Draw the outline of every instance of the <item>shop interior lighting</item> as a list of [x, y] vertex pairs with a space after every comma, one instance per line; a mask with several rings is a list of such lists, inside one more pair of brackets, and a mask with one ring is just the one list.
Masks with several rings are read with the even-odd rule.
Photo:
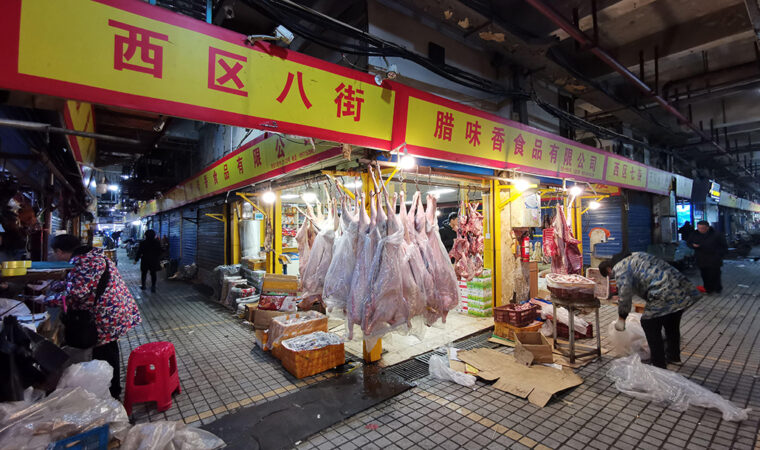
[[112, 185], [108, 185], [108, 190], [114, 192], [119, 190], [119, 186], [118, 185], [110, 184]]
[[530, 182], [524, 179], [520, 178], [520, 179], [513, 180], [513, 185], [515, 189], [519, 192], [523, 192], [530, 188], [531, 184]]
[[601, 203], [595, 200], [593, 201], [591, 201], [588, 206], [589, 209], [594, 210], [598, 209], [601, 207]]
[[439, 209], [436, 209], [435, 214], [436, 217], [440, 216], [441, 213]]
[[583, 190], [582, 186], [577, 185], [573, 185], [570, 189], [569, 187], [569, 192], [571, 196], [576, 197], [582, 194]]
[[437, 188], [439, 189], [434, 189], [427, 192], [427, 193], [432, 195], [439, 199], [442, 194], [457, 192], [456, 191], [456, 190], [452, 188]]
[[355, 180], [357, 181], [352, 181], [344, 184], [343, 186], [348, 189], [356, 189], [361, 188], [362, 184], [362, 181], [360, 180]]
[[299, 195], [295, 194], [283, 194], [282, 196], [281, 194], [281, 199], [286, 200], [290, 200], [299, 198]]
[[132, 222], [132, 225], [137, 226], [138, 226], [142, 223], [138, 220], [136, 220]]
[[262, 195], [262, 201], [267, 204], [271, 204], [275, 202], [276, 198], [276, 196], [275, 192], [270, 189], [270, 190], [265, 191]]
[[317, 198], [316, 194], [312, 192], [304, 192], [301, 197], [304, 201], [308, 203], [312, 203], [316, 202]]
[[413, 169], [416, 165], [416, 161], [413, 156], [408, 154], [408, 151], [405, 147], [403, 156], [400, 157], [398, 165], [401, 170], [409, 170]]

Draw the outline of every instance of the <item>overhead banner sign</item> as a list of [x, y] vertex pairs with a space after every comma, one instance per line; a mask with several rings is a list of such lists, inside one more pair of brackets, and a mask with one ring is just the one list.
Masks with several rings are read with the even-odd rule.
[[[64, 105], [64, 123], [68, 129], [93, 133], [95, 132], [94, 116], [94, 107], [90, 103], [67, 100]], [[70, 135], [66, 136], [76, 161], [81, 165], [86, 166], [93, 166], [96, 156], [96, 145], [94, 139]]]
[[376, 84], [372, 75], [346, 68], [260, 41], [251, 47], [243, 35], [138, 1], [100, 0], [84, 1], [36, 0], [3, 0], [0, 4], [0, 34], [3, 44], [0, 48], [0, 88], [32, 92], [229, 125], [262, 129], [389, 150], [395, 103], [393, 85], [386, 82], [382, 88]]
[[663, 195], [669, 195], [673, 182], [673, 174], [669, 172], [655, 168], [649, 167], [647, 171], [647, 190], [656, 193]]
[[684, 176], [676, 174], [674, 176], [676, 180], [676, 193], [677, 197], [690, 199], [692, 195], [693, 180]]
[[340, 148], [328, 143], [315, 144], [309, 139], [292, 139], [269, 133], [265, 133], [218, 161], [208, 168], [169, 191], [162, 199], [149, 202], [140, 209], [140, 216], [144, 217], [174, 208], [225, 192], [279, 176], [306, 166], [341, 154]]

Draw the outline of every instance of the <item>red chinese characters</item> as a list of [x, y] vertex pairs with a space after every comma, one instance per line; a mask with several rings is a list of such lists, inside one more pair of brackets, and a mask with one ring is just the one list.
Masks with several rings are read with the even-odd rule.
[[261, 158], [260, 149], [261, 148], [257, 147], [252, 150], [253, 157], [254, 167], [260, 167], [262, 164]]
[[518, 155], [524, 156], [524, 145], [526, 141], [524, 139], [521, 134], [517, 134], [519, 135], [514, 139], [515, 147], [514, 151], [514, 155]]
[[465, 137], [471, 145], [476, 146], [476, 147], [480, 145], [480, 141], [479, 137], [481, 134], [481, 126], [476, 119], [475, 123], [467, 121], [466, 131], [466, 135]]
[[209, 187], [208, 174], [204, 174], [204, 179], [205, 187], [207, 188]]
[[505, 140], [505, 129], [503, 128], [495, 127], [493, 130], [491, 139], [492, 141], [492, 150], [500, 152], [502, 151]]
[[282, 137], [278, 136], [276, 141], [275, 144], [275, 151], [278, 159], [285, 157], [285, 143]]
[[307, 110], [311, 108], [312, 104], [306, 95], [305, 89], [303, 83], [303, 75], [301, 71], [298, 71], [296, 76], [292, 72], [288, 72], [288, 76], [284, 87], [281, 93], [276, 99], [279, 103], [283, 103], [287, 97], [289, 93], [293, 83], [294, 79], [298, 78], [297, 79], [299, 91], [300, 96], [303, 103]]
[[585, 164], [585, 157], [584, 153], [580, 152], [579, 155], [577, 167], [580, 169], [583, 169]]
[[214, 169], [213, 173], [213, 177], [214, 185], [218, 185], [218, 175], [216, 171]]
[[597, 158], [595, 155], [591, 155], [589, 159], [589, 167], [591, 171], [595, 171], [596, 170]]
[[638, 173], [637, 180], [640, 181], [642, 180], [643, 171], [640, 167], [638, 170]]
[[613, 176], [619, 176], [620, 163], [616, 161], [614, 164], [613, 169]]
[[557, 163], [559, 146], [555, 145], [557, 144], [552, 144], [550, 147], [550, 159], [552, 164], [556, 164]]
[[573, 149], [569, 147], [566, 147], [564, 156], [564, 160], [563, 162], [564, 166], [570, 166], [572, 165], [573, 155]]
[[[163, 47], [150, 41], [152, 40], [169, 41], [168, 35], [133, 26], [110, 19], [108, 25], [128, 32], [128, 36], [116, 34], [114, 38], [114, 70], [129, 70], [149, 74], [156, 78], [162, 78], [163, 60]], [[139, 60], [140, 64], [136, 64], [137, 60], [132, 61], [139, 48]]]
[[[212, 47], [209, 47], [208, 76], [208, 88], [224, 92], [247, 97], [248, 93], [242, 88], [246, 87], [240, 77], [240, 72], [244, 68], [243, 63], [247, 63], [246, 57]], [[217, 78], [216, 74], [217, 68], [221, 68], [223, 74]]]
[[354, 121], [360, 121], [361, 117], [361, 108], [364, 101], [363, 95], [364, 91], [361, 89], [355, 89], [350, 85], [346, 85], [345, 83], [341, 83], [338, 87], [335, 88], [335, 92], [339, 94], [334, 98], [334, 102], [337, 106], [337, 117], [353, 116]]
[[437, 111], [436, 125], [434, 135], [434, 137], [444, 140], [451, 141], [452, 133], [454, 125], [454, 117], [452, 113], [445, 113], [442, 111]]
[[623, 167], [622, 178], [627, 178], [628, 166], [627, 164], [623, 164]]
[[223, 175], [225, 180], [229, 180], [230, 177], [230, 173], [228, 169], [228, 165], [229, 164], [225, 163], [223, 165]]
[[237, 167], [239, 174], [243, 174], [244, 172], [243, 158], [242, 156], [238, 156], [236, 160], [237, 164]]
[[196, 179], [196, 184], [195, 189], [196, 187], [196, 193], [200, 193], [201, 192], [201, 188], [200, 179], [201, 178]]
[[542, 140], [537, 138], [534, 143], [534, 147], [533, 148], [531, 157], [535, 160], [541, 160], [542, 158], [542, 147], [543, 143]]

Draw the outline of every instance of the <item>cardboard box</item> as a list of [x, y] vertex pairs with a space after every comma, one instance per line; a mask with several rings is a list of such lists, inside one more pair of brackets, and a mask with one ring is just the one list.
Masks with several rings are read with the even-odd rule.
[[271, 320], [275, 317], [285, 315], [290, 313], [286, 311], [279, 311], [261, 310], [257, 307], [254, 312], [254, 319], [253, 323], [255, 329], [266, 330], [269, 328]]
[[269, 336], [272, 348], [278, 346], [281, 341], [294, 337], [319, 331], [328, 332], [328, 319], [326, 315], [316, 311], [308, 311], [288, 314], [273, 318], [272, 319], [269, 326]]
[[554, 363], [552, 347], [544, 335], [539, 332], [515, 332], [515, 358], [520, 362], [526, 362], [518, 357], [518, 353], [524, 354], [527, 352], [532, 355], [531, 361], [528, 361], [527, 365], [534, 363]]
[[247, 304], [245, 305], [246, 311], [245, 320], [246, 320], [251, 323], [254, 323], [255, 312], [257, 308], [258, 303], [250, 303], [252, 304]]
[[267, 330], [255, 330], [255, 342], [259, 347], [260, 348], [265, 351], [268, 351], [266, 347], [268, 340], [268, 334]]
[[291, 275], [267, 274], [264, 277], [262, 284], [262, 293], [271, 292], [275, 292], [286, 293], [295, 295], [298, 291], [298, 277]]
[[298, 351], [293, 351], [281, 346], [276, 347], [278, 350], [276, 355], [281, 361], [285, 369], [298, 379], [318, 374], [341, 365], [345, 363], [345, 356], [344, 343], [335, 345], [330, 345], [325, 347], [312, 350]]
[[495, 381], [493, 388], [507, 392], [521, 398], [526, 398], [532, 403], [540, 407], [546, 406], [553, 394], [582, 384], [583, 380], [569, 368], [565, 367], [558, 368], [541, 365], [527, 367], [517, 362], [513, 355], [504, 354], [494, 349], [478, 348], [473, 350], [458, 352], [457, 357], [463, 362], [477, 369], [477, 377], [487, 381]]

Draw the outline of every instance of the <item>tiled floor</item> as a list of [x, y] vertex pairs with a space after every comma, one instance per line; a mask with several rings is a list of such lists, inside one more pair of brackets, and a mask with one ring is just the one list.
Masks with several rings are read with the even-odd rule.
[[[725, 422], [718, 411], [694, 407], [682, 413], [618, 393], [606, 374], [613, 357], [607, 356], [577, 371], [585, 382], [541, 408], [478, 382], [473, 389], [424, 377], [414, 389], [310, 437], [298, 448], [575, 448], [715, 448], [760, 449], [760, 341], [760, 261], [726, 261], [723, 295], [707, 297], [685, 314], [682, 324], [684, 365], [672, 369], [733, 401], [737, 406], [754, 408], [749, 420], [739, 423]], [[183, 391], [168, 412], [159, 414], [146, 407], [136, 408], [135, 420], [183, 419], [188, 423], [209, 422], [242, 406], [263, 402], [325, 378], [317, 377], [299, 382], [286, 373], [276, 361], [254, 349], [252, 332], [228, 311], [203, 300], [203, 296], [187, 284], [160, 281], [158, 294], [139, 292], [134, 265], [122, 264], [121, 269], [134, 293], [138, 295], [144, 323], [120, 342], [124, 363], [131, 348], [142, 343], [165, 338], [177, 346]], [[613, 305], [602, 308], [602, 338], [606, 341], [606, 328], [616, 314]]]

